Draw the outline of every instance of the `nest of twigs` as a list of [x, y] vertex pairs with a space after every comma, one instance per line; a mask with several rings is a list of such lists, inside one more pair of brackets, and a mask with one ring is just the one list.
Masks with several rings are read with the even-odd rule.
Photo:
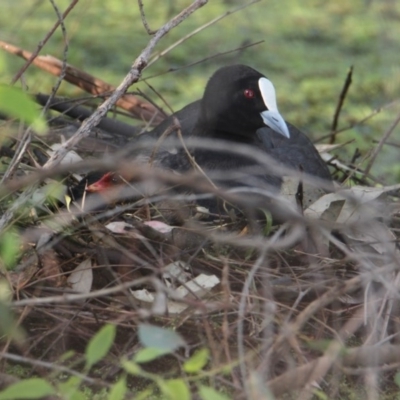
[[[22, 361], [33, 357], [37, 360], [55, 361], [71, 348], [79, 354], [96, 331], [105, 323], [115, 324], [119, 329], [110, 360], [103, 362], [102, 378], [111, 382], [121, 370], [113, 360], [121, 356], [132, 357], [141, 346], [136, 327], [146, 321], [159, 326], [172, 327], [181, 334], [187, 349], [208, 348], [210, 352], [209, 369], [221, 370], [221, 366], [229, 366], [229, 374], [215, 373], [216, 385], [241, 398], [260, 388], [258, 378], [277, 397], [300, 390], [303, 397], [321, 388], [330, 392], [330, 383], [345, 376], [356, 386], [371, 373], [389, 382], [400, 361], [397, 341], [399, 268], [397, 188], [359, 186], [325, 195], [279, 225], [270, 224], [268, 218], [253, 222], [244, 214], [234, 210], [223, 215], [210, 215], [196, 206], [196, 199], [164, 193], [160, 202], [157, 196], [131, 201], [116, 191], [107, 195], [86, 196], [70, 201], [70, 192], [61, 192], [55, 182], [75, 186], [78, 178], [67, 173], [71, 167], [61, 167], [53, 173], [34, 176], [42, 182], [40, 192], [33, 193], [34, 201], [26, 204], [13, 218], [14, 234], [22, 238], [12, 271], [2, 273], [14, 292], [12, 310], [25, 334], [25, 339], [8, 348], [8, 354], [20, 353]], [[3, 212], [17, 201], [31, 174], [30, 170], [49, 156], [48, 148], [34, 140], [22, 157], [13, 181], [4, 185]], [[149, 363], [145, 368], [162, 375], [179, 375], [185, 355], [178, 350], [174, 357], [168, 356]], [[167, 178], [163, 172], [150, 170], [151, 179], [164, 185]], [[50, 136], [57, 141], [71, 129], [68, 125], [61, 130], [53, 129]], [[3, 149], [4, 159], [10, 162], [14, 151], [12, 145]], [[84, 149], [76, 149], [83, 159], [94, 158]], [[38, 195], [51, 188], [58, 194], [54, 197]], [[97, 166], [96, 161], [87, 161], [85, 167]], [[92, 137], [103, 146], [108, 140]], [[111, 158], [107, 167], [117, 162]], [[83, 168], [73, 167], [76, 174]]]

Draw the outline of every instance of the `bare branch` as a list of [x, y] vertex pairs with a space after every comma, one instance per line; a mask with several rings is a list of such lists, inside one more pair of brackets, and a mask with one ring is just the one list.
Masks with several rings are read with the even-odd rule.
[[[51, 3], [57, 15], [58, 19], [58, 23], [61, 27], [62, 32], [64, 40], [64, 44], [63, 59], [62, 68], [59, 76], [46, 103], [41, 112], [41, 115], [43, 115], [47, 112], [48, 108], [52, 101], [64, 78], [67, 64], [68, 44], [66, 30], [64, 22], [63, 17], [54, 1], [50, 0], [50, 4]], [[0, 185], [12, 176], [16, 170], [26, 151], [31, 141], [32, 135], [31, 136], [32, 131], [30, 127], [28, 127], [23, 136], [20, 142], [13, 158], [11, 161], [0, 182]], [[31, 59], [33, 55], [33, 53], [30, 59], [32, 61]], [[27, 66], [29, 65], [27, 62]]]
[[194, 66], [209, 60], [225, 55], [232, 53], [249, 48], [250, 47], [258, 45], [262, 43], [264, 43], [264, 39], [259, 41], [248, 44], [243, 45], [228, 51], [216, 53], [210, 56], [179, 67], [174, 68], [170, 68], [167, 70], [163, 72], [152, 75], [142, 79], [141, 81], [146, 81], [153, 78], [164, 75], [168, 73], [173, 72]]
[[329, 143], [332, 144], [335, 142], [337, 125], [338, 125], [339, 116], [349, 89], [352, 82], [353, 66], [351, 66], [348, 72], [341, 92], [338, 101], [334, 115], [334, 116], [331, 129], [331, 135]]
[[218, 22], [228, 16], [232, 15], [237, 12], [252, 5], [257, 3], [262, 0], [254, 0], [250, 2], [242, 5], [221, 15], [201, 26], [185, 36], [181, 38], [174, 43], [166, 49], [161, 51], [160, 53], [153, 57], [152, 61], [149, 61], [148, 66], [152, 65], [155, 62], [167, 54], [175, 48], [195, 35], [200, 32]]
[[399, 123], [400, 121], [400, 112], [396, 117], [395, 119], [388, 129], [384, 134], [378, 144], [374, 150], [368, 163], [365, 169], [365, 174], [369, 173], [377, 157], [383, 146], [384, 145]]
[[50, 168], [58, 164], [64, 158], [68, 151], [72, 149], [80, 140], [89, 135], [90, 132], [99, 122], [113, 106], [116, 102], [127, 90], [132, 84], [138, 81], [144, 68], [146, 67], [152, 51], [161, 38], [187, 18], [198, 9], [206, 4], [208, 0], [196, 0], [188, 7], [160, 28], [136, 60], [128, 74], [112, 95], [100, 105], [90, 118], [85, 121], [75, 135], [65, 142], [61, 148], [56, 152], [52, 156], [43, 168]]
[[149, 26], [145, 16], [143, 3], [142, 0], [138, 0], [138, 2], [141, 18], [143, 24], [146, 30], [149, 35], [153, 35], [158, 31], [155, 31], [151, 30]]
[[21, 76], [26, 70], [33, 61], [36, 58], [40, 51], [51, 37], [60, 24], [62, 23], [70, 12], [75, 6], [79, 0], [73, 0], [69, 6], [62, 15], [62, 19], [58, 19], [54, 26], [50, 30], [42, 41], [38, 45], [37, 49], [31, 55], [25, 64], [17, 73], [12, 79], [11, 84], [14, 84]]
[[[162, 27], [157, 32], [133, 64], [131, 69], [122, 82], [111, 96], [103, 102], [93, 114], [87, 120], [83, 122], [81, 126], [75, 134], [68, 140], [52, 155], [43, 168], [50, 169], [59, 164], [70, 150], [80, 142], [84, 138], [88, 136], [91, 131], [100, 121], [114, 105], [119, 98], [123, 95], [132, 84], [138, 81], [144, 68], [146, 67], [151, 54], [154, 48], [161, 39], [164, 36], [171, 30], [187, 18], [198, 9], [206, 4], [208, 0], [195, 0], [191, 5], [169, 21]], [[32, 188], [28, 188], [27, 192], [22, 195], [2, 216], [0, 220], [0, 231], [6, 226], [13, 217], [16, 210], [27, 201], [31, 194]]]

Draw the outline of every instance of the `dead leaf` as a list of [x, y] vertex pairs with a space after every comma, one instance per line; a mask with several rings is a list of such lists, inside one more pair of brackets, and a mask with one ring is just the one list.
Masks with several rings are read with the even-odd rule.
[[77, 266], [72, 272], [68, 278], [67, 281], [73, 290], [79, 293], [85, 294], [90, 293], [92, 285], [93, 279], [92, 263], [90, 259], [86, 259]]
[[176, 289], [176, 294], [178, 297], [183, 299], [188, 298], [201, 298], [210, 293], [211, 290], [221, 282], [218, 277], [214, 275], [210, 275], [200, 274], [195, 278], [181, 286]]
[[[291, 176], [283, 176], [280, 194], [286, 199], [287, 199], [294, 208], [294, 210], [297, 210], [297, 201], [296, 197], [301, 179], [297, 177]], [[316, 186], [303, 182], [302, 181], [303, 191], [302, 189], [303, 199], [303, 209], [306, 209], [309, 205], [314, 203], [326, 193], [324, 190]]]
[[381, 196], [390, 191], [395, 190], [400, 188], [400, 185], [392, 185], [394, 186], [380, 187], [371, 187], [357, 186], [324, 195], [311, 205], [304, 211], [304, 215], [313, 218], [321, 219], [323, 214], [331, 208], [331, 204], [336, 203], [336, 209], [339, 201], [343, 203], [339, 213], [335, 219], [330, 219], [330, 221], [335, 221], [339, 223], [353, 223], [366, 218], [366, 215], [370, 219], [378, 213], [377, 203], [375, 201], [380, 199]]
[[177, 261], [167, 265], [164, 269], [163, 277], [166, 281], [166, 285], [169, 287], [177, 281], [182, 284], [190, 280], [191, 275], [188, 271], [189, 269], [189, 265], [182, 261]]
[[40, 264], [42, 268], [40, 270], [39, 274], [40, 278], [45, 280], [46, 284], [52, 287], [61, 287], [65, 281], [65, 277], [62, 274], [62, 270], [60, 265], [60, 261], [55, 251], [50, 249], [39, 255]]
[[163, 233], [167, 233], [171, 232], [174, 228], [173, 226], [168, 225], [165, 223], [161, 221], [153, 220], [149, 221], [145, 221], [143, 224], [148, 226], [157, 231]]
[[[176, 315], [181, 313], [189, 307], [184, 302], [180, 302], [176, 300], [167, 299], [164, 293], [156, 294], [144, 289], [142, 290], [135, 290], [131, 291], [135, 299], [139, 300], [141, 305], [147, 308], [151, 308], [153, 313], [159, 313], [156, 315], [161, 315], [167, 312], [170, 315]], [[177, 297], [183, 300], [188, 299], [197, 299], [202, 298], [210, 293], [220, 282], [219, 278], [214, 275], [210, 275], [200, 274], [195, 278], [178, 287], [174, 291]], [[211, 308], [216, 305], [210, 304]]]

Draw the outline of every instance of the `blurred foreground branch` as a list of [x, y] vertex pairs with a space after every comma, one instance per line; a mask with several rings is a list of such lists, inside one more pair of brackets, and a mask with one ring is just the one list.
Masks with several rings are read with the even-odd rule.
[[[138, 57], [133, 64], [131, 69], [122, 82], [110, 97], [103, 102], [91, 116], [85, 121], [74, 135], [68, 140], [53, 154], [43, 168], [48, 169], [52, 168], [60, 163], [69, 151], [80, 142], [83, 138], [87, 137], [92, 130], [123, 95], [132, 84], [138, 81], [144, 68], [147, 66], [149, 59], [154, 48], [161, 39], [164, 36], [171, 30], [187, 18], [198, 9], [206, 4], [208, 0], [195, 0], [192, 4], [177, 15], [161, 27]], [[13, 217], [16, 210], [29, 199], [32, 189], [28, 189], [19, 199], [16, 203], [5, 212], [0, 220], [0, 232], [8, 224]]]

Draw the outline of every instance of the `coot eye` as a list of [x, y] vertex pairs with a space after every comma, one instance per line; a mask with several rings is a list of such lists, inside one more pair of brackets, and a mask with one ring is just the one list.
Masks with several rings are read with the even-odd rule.
[[249, 89], [245, 89], [244, 92], [244, 96], [249, 99], [254, 98], [255, 96], [255, 94], [253, 90]]

